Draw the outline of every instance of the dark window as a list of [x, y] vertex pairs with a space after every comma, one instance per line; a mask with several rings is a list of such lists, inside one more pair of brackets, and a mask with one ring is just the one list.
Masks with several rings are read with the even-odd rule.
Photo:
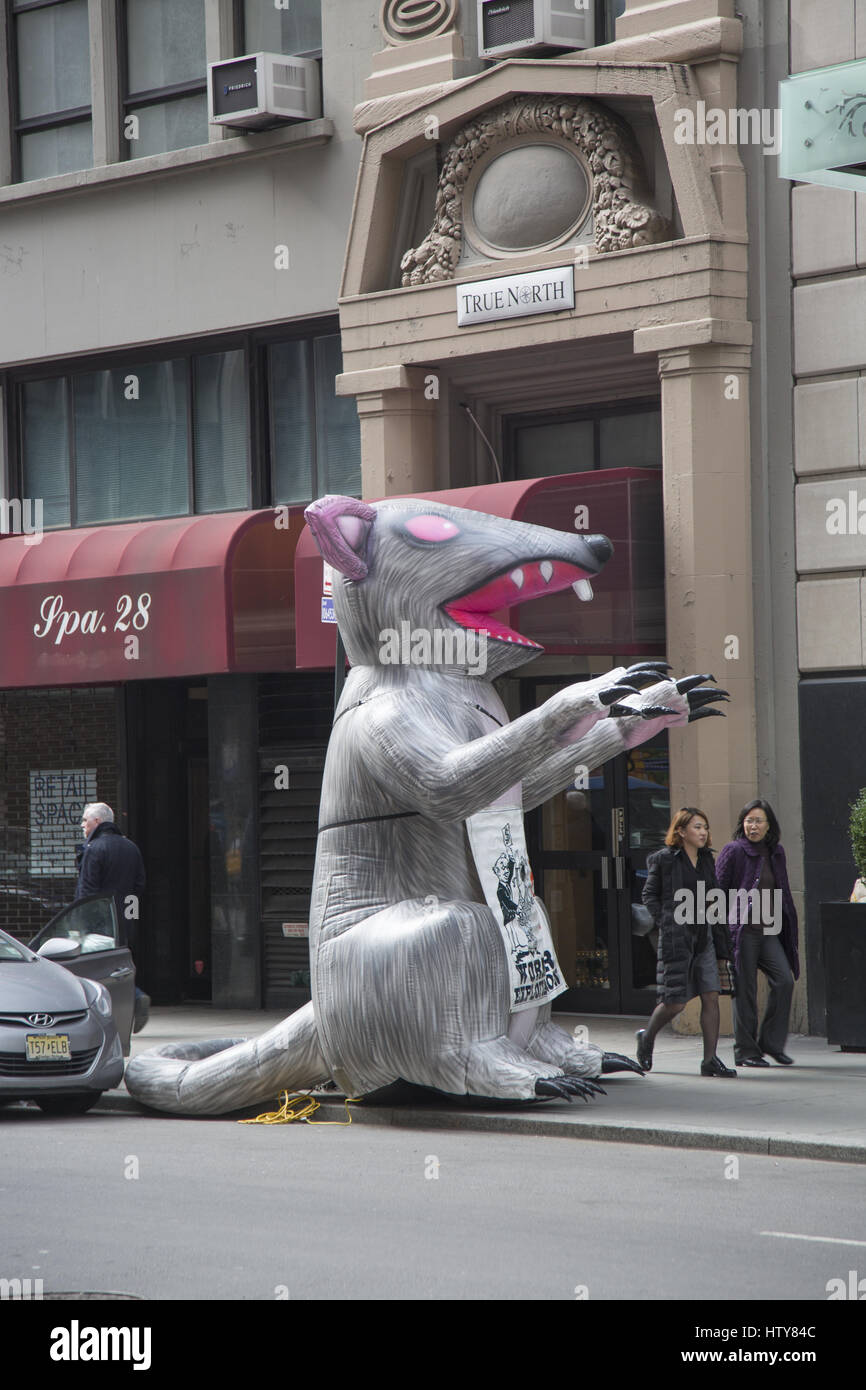
[[241, 510], [250, 507], [249, 418], [245, 351], [238, 350], [137, 363], [22, 384], [20, 405], [22, 480], [27, 496], [41, 497], [46, 526], [82, 525], [223, 510]]
[[321, 0], [293, 0], [279, 7], [271, 0], [243, 0], [244, 53], [267, 52], [300, 55], [317, 56], [321, 53], [322, 37], [321, 12]]
[[640, 467], [660, 468], [662, 463], [660, 408], [656, 403], [646, 401], [542, 415], [537, 414], [506, 417], [504, 431], [507, 476], [516, 480], [609, 468]]
[[83, 371], [77, 363], [52, 377], [21, 374], [16, 400], [21, 496], [42, 499], [44, 526], [56, 528], [306, 502], [326, 492], [361, 495], [360, 430], [354, 397], [337, 397], [334, 378], [342, 370], [339, 334], [322, 333], [280, 341], [266, 335], [249, 336], [219, 350], [177, 349], [171, 357], [102, 362]]
[[327, 493], [361, 495], [360, 433], [355, 398], [336, 396], [334, 379], [342, 370], [339, 334], [308, 339], [276, 343], [268, 347], [268, 373], [271, 413], [272, 500], [281, 504], [299, 503]]
[[128, 159], [208, 143], [204, 0], [125, 0], [123, 50], [125, 61], [124, 144]]
[[12, 0], [12, 62], [11, 67], [16, 145], [16, 179], [26, 181], [86, 168], [92, 164], [92, 132], [90, 54], [87, 0]]

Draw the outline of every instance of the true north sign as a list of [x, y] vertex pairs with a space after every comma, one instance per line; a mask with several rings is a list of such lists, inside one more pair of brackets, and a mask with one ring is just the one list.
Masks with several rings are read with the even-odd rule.
[[497, 320], [574, 309], [574, 266], [565, 266], [456, 285], [458, 326], [467, 326]]

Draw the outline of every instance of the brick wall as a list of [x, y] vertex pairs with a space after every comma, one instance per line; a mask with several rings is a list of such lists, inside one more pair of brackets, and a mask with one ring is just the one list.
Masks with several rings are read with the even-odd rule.
[[[44, 873], [58, 837], [47, 830], [38, 838], [31, 836], [31, 772], [96, 770], [96, 798], [117, 809], [120, 778], [116, 691], [110, 687], [70, 689], [59, 688], [0, 691], [0, 929], [26, 942], [57, 910], [73, 899], [76, 877], [68, 858], [58, 854], [53, 866], [67, 871], [62, 873]], [[51, 783], [48, 796], [56, 788], [56, 807], [64, 804], [71, 838], [81, 839], [74, 823], [77, 812], [74, 793], [67, 782], [66, 789]]]

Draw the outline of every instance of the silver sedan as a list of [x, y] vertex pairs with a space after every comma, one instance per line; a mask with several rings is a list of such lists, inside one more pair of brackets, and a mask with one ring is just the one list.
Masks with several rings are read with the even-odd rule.
[[92, 1108], [103, 1092], [118, 1085], [123, 1075], [124, 1053], [128, 1053], [134, 1001], [134, 969], [128, 948], [120, 946], [115, 903], [109, 895], [82, 900], [65, 909], [41, 931], [29, 948], [0, 930], [0, 1103], [16, 1100], [33, 1100], [48, 1114], [80, 1114]]

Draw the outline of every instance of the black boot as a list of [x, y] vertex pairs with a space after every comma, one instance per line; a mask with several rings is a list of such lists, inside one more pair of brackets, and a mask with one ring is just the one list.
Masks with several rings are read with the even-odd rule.
[[636, 1054], [638, 1063], [644, 1072], [649, 1072], [652, 1068], [653, 1046], [645, 1042], [646, 1035], [645, 1030], [638, 1030], [636, 1033]]

